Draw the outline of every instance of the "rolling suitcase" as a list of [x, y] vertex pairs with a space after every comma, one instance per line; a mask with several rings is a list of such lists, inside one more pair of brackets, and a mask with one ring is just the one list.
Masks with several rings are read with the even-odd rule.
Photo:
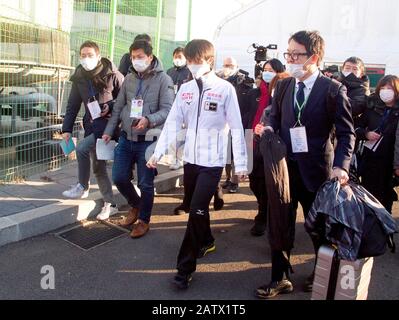
[[339, 259], [337, 251], [334, 247], [324, 245], [319, 249], [315, 271], [311, 300], [367, 300], [369, 283], [370, 284], [373, 261], [373, 257], [360, 259], [354, 261], [350, 261]]

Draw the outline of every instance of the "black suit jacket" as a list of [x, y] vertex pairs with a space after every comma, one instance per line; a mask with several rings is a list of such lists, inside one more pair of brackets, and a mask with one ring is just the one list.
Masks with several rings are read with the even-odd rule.
[[[336, 99], [335, 116], [328, 107], [328, 102], [329, 88], [332, 80], [320, 74], [314, 85], [302, 114], [301, 121], [306, 128], [309, 153], [303, 153], [293, 154], [290, 135], [290, 128], [293, 128], [296, 122], [294, 107], [295, 80], [291, 77], [278, 82], [275, 92], [271, 112], [268, 123], [281, 137], [286, 144], [289, 158], [297, 161], [301, 176], [307, 189], [312, 192], [316, 192], [321, 185], [329, 178], [333, 167], [338, 167], [343, 169], [349, 171], [350, 162], [354, 148], [355, 140], [355, 136], [350, 103], [347, 96], [347, 90], [345, 86], [341, 85]], [[331, 142], [331, 134], [333, 130], [335, 124], [335, 134], [337, 142], [334, 157], [334, 148]], [[283, 96], [279, 91], [286, 87]], [[286, 85], [289, 81], [288, 87], [282, 83], [284, 80]]]

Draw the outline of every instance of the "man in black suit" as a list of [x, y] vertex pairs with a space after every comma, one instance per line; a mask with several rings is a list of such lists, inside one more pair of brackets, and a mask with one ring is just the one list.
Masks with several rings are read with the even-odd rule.
[[[326, 180], [336, 178], [343, 184], [347, 182], [350, 162], [354, 147], [355, 137], [350, 105], [345, 87], [324, 76], [320, 71], [319, 67], [324, 55], [325, 42], [318, 32], [300, 31], [290, 37], [288, 49], [284, 56], [287, 61], [287, 71], [293, 76], [279, 82], [276, 88], [269, 120], [266, 126], [260, 124], [255, 128], [255, 133], [261, 135], [266, 129], [278, 133], [287, 146], [287, 158], [290, 188], [294, 222], [296, 217], [296, 208], [300, 202], [306, 218], [319, 188]], [[272, 282], [255, 290], [258, 298], [269, 299], [279, 294], [292, 292], [293, 288], [289, 279], [284, 279], [284, 274], [288, 275], [290, 269], [289, 258], [289, 252], [272, 252]], [[305, 282], [305, 291], [311, 291], [314, 273]], [[321, 244], [317, 238], [311, 237], [316, 254]], [[335, 128], [336, 143], [335, 154], [330, 136]], [[334, 85], [337, 89], [335, 97], [331, 98], [331, 89]]]

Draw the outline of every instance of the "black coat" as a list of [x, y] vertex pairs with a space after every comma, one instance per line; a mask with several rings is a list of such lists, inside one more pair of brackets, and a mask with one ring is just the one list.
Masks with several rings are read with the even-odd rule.
[[391, 202], [396, 199], [396, 195], [393, 190], [392, 178], [394, 167], [393, 169], [394, 152], [396, 137], [396, 131], [398, 126], [399, 116], [399, 101], [391, 110], [383, 125], [381, 126], [386, 106], [374, 93], [368, 98], [366, 111], [363, 113], [358, 122], [358, 126], [356, 129], [357, 138], [360, 140], [366, 140], [366, 132], [373, 131], [379, 128], [379, 132], [383, 137], [377, 149], [372, 151], [364, 147], [359, 161], [358, 172], [362, 179], [362, 184], [381, 201], [389, 211], [392, 204]]
[[[85, 109], [85, 113], [83, 119], [83, 125], [85, 132], [85, 137], [93, 133], [99, 138], [102, 134], [106, 126], [107, 122], [107, 118], [99, 118], [92, 121], [87, 105], [90, 101], [89, 86], [89, 80], [84, 77], [84, 72], [82, 67], [80, 64], [71, 78], [72, 86], [66, 109], [65, 117], [63, 122], [62, 131], [71, 133], [77, 116], [83, 103]], [[112, 110], [113, 102], [117, 97], [123, 82], [124, 77], [108, 59], [102, 58], [104, 69], [101, 75], [107, 84], [107, 88], [101, 90], [94, 88], [96, 98], [101, 108], [106, 102]]]
[[354, 118], [358, 117], [365, 111], [367, 104], [367, 98], [370, 94], [370, 82], [368, 76], [366, 75], [359, 79], [352, 73], [345, 78], [341, 72], [339, 79], [336, 79], [342, 83], [342, 84], [346, 86], [347, 90], [347, 94], [352, 108], [352, 114]]
[[285, 144], [279, 136], [267, 130], [261, 138], [259, 143], [263, 158], [264, 168], [264, 174], [266, 185], [268, 204], [267, 213], [268, 237], [271, 249], [278, 251], [290, 251], [293, 247], [295, 235], [295, 212], [292, 208], [291, 204], [289, 176], [286, 159], [287, 152]]
[[186, 82], [192, 80], [192, 76], [190, 70], [186, 67], [188, 66], [184, 66], [182, 67], [173, 67], [167, 70], [167, 74], [171, 77], [174, 84], [175, 85], [177, 85], [177, 90], [179, 90], [181, 85]]
[[[349, 172], [350, 162], [354, 148], [355, 140], [355, 136], [350, 104], [346, 94], [346, 89], [342, 84], [339, 90], [338, 94], [335, 98], [336, 106], [335, 119], [332, 119], [328, 108], [329, 88], [332, 80], [320, 74], [315, 83], [303, 112], [302, 117], [302, 123], [306, 128], [309, 152], [305, 153], [293, 154], [290, 135], [290, 129], [294, 127], [296, 121], [294, 109], [294, 103], [295, 81], [291, 78], [287, 78], [280, 81], [277, 84], [272, 105], [272, 109], [267, 124], [273, 127], [274, 131], [278, 132], [287, 146], [288, 156], [291, 159], [297, 161], [300, 173], [306, 188], [311, 192], [316, 192], [321, 185], [329, 179], [333, 167], [339, 167]], [[334, 125], [337, 144], [334, 156], [334, 149], [330, 139]], [[279, 91], [285, 87], [287, 88], [280, 102], [276, 97], [280, 97]], [[288, 87], [285, 85], [289, 82]]]

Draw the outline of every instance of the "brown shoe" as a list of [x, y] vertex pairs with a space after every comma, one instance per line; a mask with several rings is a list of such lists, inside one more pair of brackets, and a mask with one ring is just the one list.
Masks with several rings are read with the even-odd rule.
[[128, 215], [125, 217], [119, 222], [118, 223], [119, 226], [124, 227], [128, 227], [128, 226], [133, 224], [137, 221], [139, 213], [139, 209], [137, 208], [132, 208], [128, 211]]
[[145, 235], [149, 230], [149, 224], [147, 224], [144, 222], [140, 220], [138, 220], [138, 222], [134, 225], [131, 233], [130, 234], [131, 237], [134, 238], [139, 238]]

